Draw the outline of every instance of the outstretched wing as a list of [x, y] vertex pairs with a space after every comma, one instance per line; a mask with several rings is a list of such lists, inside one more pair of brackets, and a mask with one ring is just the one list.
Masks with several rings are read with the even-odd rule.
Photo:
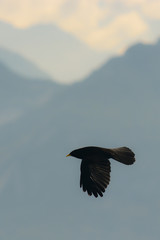
[[90, 161], [85, 159], [86, 160], [82, 160], [81, 165], [80, 188], [81, 187], [82, 187], [84, 192], [87, 191], [87, 192], [91, 197], [92, 193], [97, 198], [99, 194], [102, 198], [104, 192], [108, 185], [110, 181], [110, 173], [111, 169], [109, 160]]

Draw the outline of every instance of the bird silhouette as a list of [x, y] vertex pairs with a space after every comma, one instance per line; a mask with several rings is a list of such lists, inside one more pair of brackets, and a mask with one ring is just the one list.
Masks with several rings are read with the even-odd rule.
[[81, 164], [80, 171], [81, 169], [80, 182], [80, 187], [82, 187], [83, 191], [88, 193], [91, 197], [92, 193], [97, 199], [98, 195], [102, 197], [105, 190], [109, 184], [110, 180], [110, 176], [111, 168], [109, 159], [111, 158], [115, 160], [124, 164], [129, 165], [133, 164], [135, 161], [135, 155], [132, 151], [132, 150], [126, 147], [114, 148], [111, 149], [92, 146], [88, 146], [90, 147], [85, 147], [74, 150], [67, 155], [67, 157], [70, 156], [82, 159]]

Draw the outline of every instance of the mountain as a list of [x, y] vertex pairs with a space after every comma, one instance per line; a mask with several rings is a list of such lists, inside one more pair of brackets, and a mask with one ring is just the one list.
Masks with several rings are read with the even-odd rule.
[[21, 55], [26, 58], [30, 61], [34, 63], [42, 70], [55, 79], [62, 82], [72, 82], [82, 78], [88, 74], [94, 69], [98, 67], [109, 55], [109, 53], [97, 52], [90, 48], [70, 34], [65, 32], [61, 30], [57, 27], [51, 24], [37, 25], [24, 29], [20, 29], [13, 27], [13, 26], [3, 22], [0, 22], [0, 29], [1, 35], [0, 42], [0, 46], [9, 50], [11, 50]]
[[18, 74], [28, 78], [35, 79], [47, 79], [51, 78], [49, 75], [42, 71], [33, 63], [32, 63], [20, 55], [16, 53], [3, 48], [0, 48], [0, 61], [4, 63], [7, 66], [13, 71]]
[[[65, 86], [60, 85], [52, 81], [47, 80], [29, 79], [18, 74], [9, 69], [5, 64], [0, 62], [0, 118], [0, 125], [6, 124], [6, 122], [9, 122], [18, 118], [31, 109], [42, 105], [48, 101], [49, 99], [57, 94], [65, 88]], [[23, 65], [23, 60], [22, 63]]]
[[[159, 204], [160, 194], [158, 190], [159, 176], [159, 151], [160, 133], [159, 129], [160, 115], [159, 108], [160, 96], [159, 92], [160, 86], [159, 78], [160, 74], [160, 42], [154, 45], [148, 45], [138, 44], [128, 49], [123, 56], [112, 59], [82, 82], [67, 87], [62, 91], [51, 96], [43, 105], [30, 108], [21, 118], [0, 127], [0, 150], [1, 154], [0, 169], [0, 190], [1, 210], [0, 235], [2, 239], [24, 240], [31, 239], [37, 240], [48, 239], [90, 239], [94, 240], [107, 238], [111, 239], [156, 240], [160, 234], [159, 225]], [[136, 163], [132, 166], [126, 166], [111, 160], [111, 182], [103, 198], [96, 199], [88, 196], [79, 188], [80, 160], [73, 158], [64, 158], [68, 153], [75, 148], [89, 145], [94, 145], [106, 147], [128, 146], [136, 153]]]

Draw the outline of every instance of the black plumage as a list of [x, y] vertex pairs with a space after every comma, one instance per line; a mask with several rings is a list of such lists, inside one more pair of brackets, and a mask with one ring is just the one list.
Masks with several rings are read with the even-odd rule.
[[127, 165], [132, 165], [135, 161], [135, 155], [132, 151], [132, 150], [126, 147], [123, 147], [110, 149], [98, 147], [90, 146], [91, 147], [86, 147], [77, 149], [73, 151], [69, 154], [66, 156], [72, 156], [77, 158], [82, 159], [81, 166], [80, 187], [82, 187], [83, 191], [88, 193], [91, 197], [92, 193], [95, 197], [98, 197], [98, 195], [102, 197], [105, 190], [109, 184], [110, 180], [110, 174], [111, 170], [110, 163], [109, 159], [112, 158], [117, 161]]

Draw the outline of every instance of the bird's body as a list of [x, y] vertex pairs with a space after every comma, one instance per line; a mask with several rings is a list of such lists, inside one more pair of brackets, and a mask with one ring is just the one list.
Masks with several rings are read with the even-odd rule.
[[73, 151], [69, 154], [66, 156], [72, 156], [77, 158], [82, 159], [81, 166], [80, 187], [82, 187], [83, 191], [87, 191], [88, 194], [91, 195], [93, 194], [97, 198], [99, 194], [102, 197], [110, 181], [110, 174], [111, 170], [110, 163], [109, 159], [112, 158], [115, 160], [127, 165], [132, 165], [135, 161], [134, 155], [135, 157], [135, 155], [129, 148], [125, 147], [115, 148], [111, 149], [92, 146], [81, 148], [80, 148]]

